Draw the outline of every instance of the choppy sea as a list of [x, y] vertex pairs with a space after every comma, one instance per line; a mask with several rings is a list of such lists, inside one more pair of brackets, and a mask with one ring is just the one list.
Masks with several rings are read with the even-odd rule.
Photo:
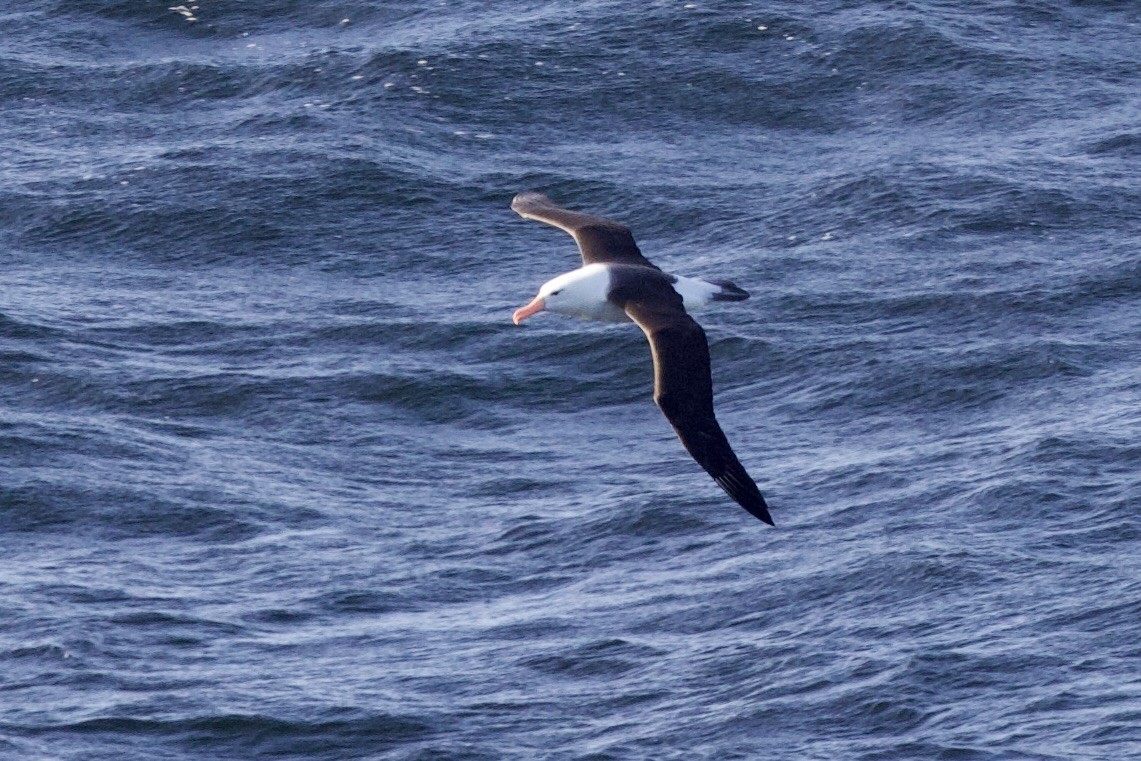
[[[1135, 2], [1047, 0], [724, 1], [536, 0], [286, 1], [27, 0], [0, 5], [0, 760], [459, 759], [1112, 760], [1141, 757], [1141, 6]], [[669, 272], [730, 278], [753, 296], [705, 313], [721, 425], [773, 508], [774, 529], [739, 509], [688, 456], [651, 400], [651, 356], [640, 330], [541, 315], [516, 328], [509, 317], [545, 280], [578, 264], [570, 237], [510, 212], [512, 195], [528, 188], [631, 226], [645, 254]]]

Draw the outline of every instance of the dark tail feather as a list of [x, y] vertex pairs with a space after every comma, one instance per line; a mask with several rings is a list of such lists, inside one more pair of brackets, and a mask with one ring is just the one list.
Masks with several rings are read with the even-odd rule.
[[749, 293], [727, 280], [708, 280], [708, 282], [719, 287], [721, 290], [713, 294], [711, 298], [715, 301], [741, 301], [749, 298]]

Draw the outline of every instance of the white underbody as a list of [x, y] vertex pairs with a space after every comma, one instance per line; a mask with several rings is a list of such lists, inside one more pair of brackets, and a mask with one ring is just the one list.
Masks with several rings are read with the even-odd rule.
[[[538, 295], [544, 299], [546, 310], [582, 319], [609, 322], [630, 322], [630, 317], [620, 308], [608, 300], [611, 276], [606, 266], [602, 264], [590, 264], [552, 279], [541, 287]], [[702, 280], [674, 275], [673, 289], [682, 297], [684, 306], [687, 312], [704, 308], [721, 287]]]

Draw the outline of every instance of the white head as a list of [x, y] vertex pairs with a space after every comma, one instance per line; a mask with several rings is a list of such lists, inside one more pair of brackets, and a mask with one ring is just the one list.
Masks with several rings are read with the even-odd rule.
[[607, 300], [610, 284], [610, 275], [605, 266], [600, 264], [591, 264], [549, 280], [541, 286], [537, 295], [531, 302], [515, 311], [513, 321], [517, 325], [528, 317], [545, 310], [586, 319], [597, 319], [611, 307]]

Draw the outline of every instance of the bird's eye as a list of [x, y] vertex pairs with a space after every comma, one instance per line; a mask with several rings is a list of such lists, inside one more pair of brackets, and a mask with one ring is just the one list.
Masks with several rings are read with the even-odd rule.
[[552, 296], [558, 295], [561, 291], [561, 289], [553, 291], [551, 293]]

